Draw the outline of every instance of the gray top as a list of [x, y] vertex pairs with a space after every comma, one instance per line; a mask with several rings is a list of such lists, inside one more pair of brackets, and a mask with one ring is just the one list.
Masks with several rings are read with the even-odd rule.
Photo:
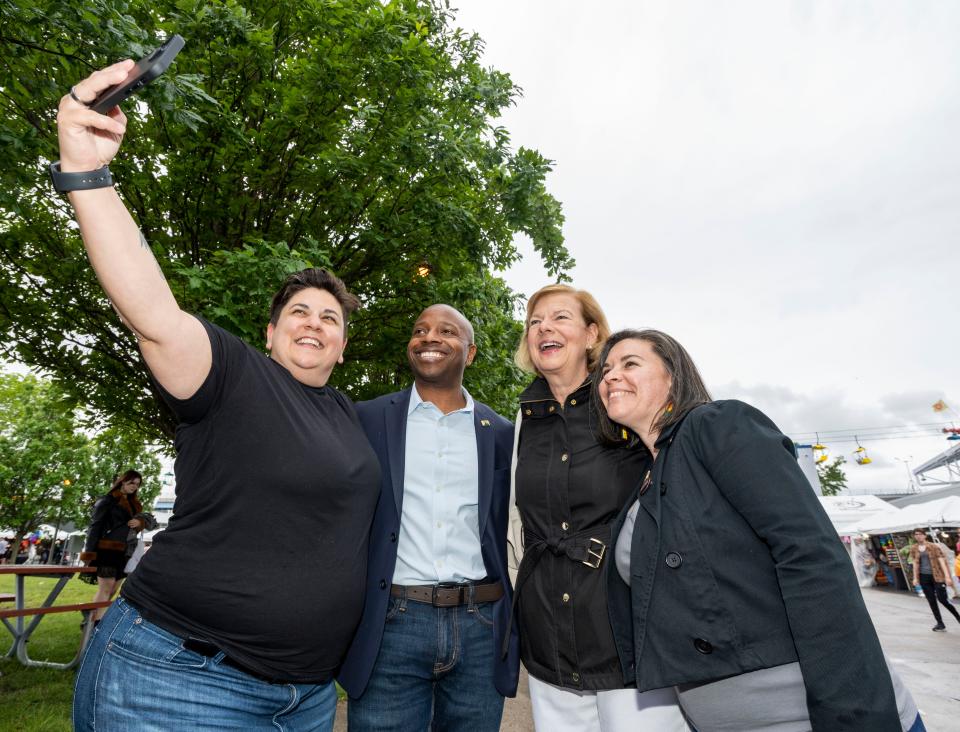
[[639, 499], [633, 503], [628, 512], [616, 542], [614, 550], [614, 557], [617, 570], [624, 582], [630, 586], [631, 546], [637, 512], [639, 508]]
[[933, 576], [933, 571], [929, 554], [929, 552], [925, 550], [919, 550], [919, 574]]
[[[691, 724], [700, 732], [810, 732], [811, 728], [806, 699], [806, 690], [798, 662], [747, 673], [701, 685], [677, 687], [679, 703]], [[917, 706], [899, 676], [887, 662], [895, 694], [902, 729], [907, 732], [919, 716]]]

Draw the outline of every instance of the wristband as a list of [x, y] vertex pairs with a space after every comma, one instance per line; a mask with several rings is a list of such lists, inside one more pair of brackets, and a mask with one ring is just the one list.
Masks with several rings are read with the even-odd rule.
[[49, 171], [55, 190], [61, 194], [72, 191], [94, 189], [108, 187], [113, 185], [112, 175], [107, 165], [96, 170], [77, 172], [63, 172], [60, 168], [60, 161], [56, 161], [49, 166]]

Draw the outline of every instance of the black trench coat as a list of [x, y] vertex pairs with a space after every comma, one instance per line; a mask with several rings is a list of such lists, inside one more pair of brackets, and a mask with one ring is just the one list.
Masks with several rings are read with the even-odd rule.
[[572, 689], [599, 690], [624, 688], [618, 656], [608, 618], [604, 570], [612, 560], [611, 525], [634, 485], [647, 456], [642, 451], [600, 445], [595, 434], [596, 417], [591, 408], [589, 380], [568, 396], [564, 405], [557, 403], [544, 379], [538, 377], [520, 396], [522, 420], [516, 472], [518, 509], [523, 519], [525, 551], [517, 581], [521, 658], [530, 675], [552, 684]]

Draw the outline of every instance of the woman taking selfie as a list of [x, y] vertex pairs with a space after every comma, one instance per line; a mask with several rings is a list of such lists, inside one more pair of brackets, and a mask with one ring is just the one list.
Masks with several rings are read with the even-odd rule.
[[379, 466], [348, 399], [326, 384], [345, 347], [348, 315], [360, 304], [339, 279], [319, 268], [291, 274], [271, 303], [265, 341], [270, 357], [211, 323], [181, 310], [147, 244], [104, 170], [116, 153], [125, 130], [125, 117], [117, 106], [102, 116], [86, 106], [103, 90], [123, 80], [133, 65], [127, 60], [90, 75], [61, 100], [58, 118], [61, 161], [58, 189], [68, 192], [91, 264], [122, 321], [134, 332], [144, 359], [165, 400], [180, 421], [176, 435], [177, 494], [173, 518], [122, 588], [121, 597], [103, 617], [78, 673], [74, 702], [74, 725], [76, 730], [193, 730], [331, 730], [336, 705], [335, 674], [358, 623], [363, 605], [368, 533], [379, 492]]
[[761, 412], [739, 401], [712, 401], [692, 359], [676, 340], [656, 330], [624, 331], [612, 335], [603, 347], [593, 385], [602, 431], [609, 444], [630, 444], [652, 457], [614, 528], [614, 559], [607, 576], [611, 617], [625, 677], [642, 690], [676, 686], [681, 707], [698, 732], [804, 731], [831, 732], [917, 732], [924, 729], [912, 698], [888, 668], [846, 552], [796, 459], [793, 443]]

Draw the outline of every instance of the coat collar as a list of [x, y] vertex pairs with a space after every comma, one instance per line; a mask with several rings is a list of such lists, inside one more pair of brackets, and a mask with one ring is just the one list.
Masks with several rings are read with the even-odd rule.
[[[541, 376], [537, 376], [520, 395], [519, 400], [522, 403], [532, 401], [542, 401], [549, 400], [556, 402], [555, 398], [546, 379]], [[591, 385], [591, 380], [589, 375], [582, 384], [573, 392], [568, 396], [585, 400], [589, 394]]]
[[568, 395], [564, 405], [560, 405], [554, 397], [546, 380], [541, 377], [537, 377], [520, 396], [520, 405], [523, 418], [535, 418], [550, 417], [562, 413], [566, 410], [576, 410], [589, 408], [591, 391], [590, 379], [585, 380], [578, 388]]

